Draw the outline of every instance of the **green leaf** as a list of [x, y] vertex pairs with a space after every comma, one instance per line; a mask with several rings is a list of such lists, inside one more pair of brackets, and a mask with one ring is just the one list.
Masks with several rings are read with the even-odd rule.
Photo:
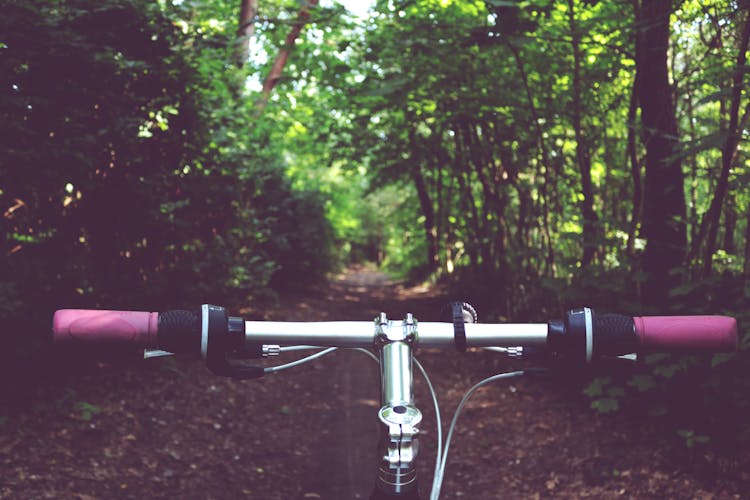
[[518, 3], [514, 1], [510, 0], [485, 0], [485, 4], [495, 7], [506, 7], [515, 8], [519, 7]]
[[693, 448], [697, 444], [705, 444], [710, 441], [710, 437], [705, 435], [696, 434], [694, 430], [688, 429], [678, 429], [676, 432], [680, 437], [684, 438], [686, 447], [689, 448]]
[[101, 407], [85, 402], [80, 402], [75, 403], [74, 408], [79, 412], [79, 416], [83, 421], [88, 421], [92, 419], [93, 415], [100, 413], [102, 411]]
[[707, 95], [694, 104], [697, 106], [714, 102], [720, 102], [724, 100], [732, 95], [732, 88], [725, 88], [712, 93]]
[[679, 436], [686, 438], [692, 437], [694, 431], [685, 429], [679, 429], [676, 431]]
[[591, 408], [595, 410], [600, 413], [610, 413], [619, 410], [619, 403], [617, 399], [611, 398], [602, 398], [596, 400], [591, 403]]
[[713, 355], [711, 362], [711, 366], [714, 367], [718, 366], [727, 362], [734, 358], [736, 355], [736, 353], [719, 353]]
[[386, 96], [402, 90], [406, 85], [413, 80], [410, 78], [395, 78], [388, 80], [383, 80], [379, 82], [370, 82], [373, 87], [361, 91], [359, 95], [364, 96], [372, 97], [379, 96]]
[[645, 359], [646, 364], [650, 365], [654, 365], [669, 358], [669, 354], [663, 353], [654, 353], [652, 354], [648, 354]]
[[677, 373], [681, 370], [680, 364], [672, 364], [670, 365], [663, 365], [655, 367], [653, 371], [656, 374], [668, 379], [672, 378]]
[[611, 378], [607, 377], [601, 377], [593, 380], [589, 385], [584, 391], [584, 394], [592, 398], [600, 396], [604, 394], [604, 388], [611, 383]]
[[635, 388], [640, 392], [645, 392], [655, 387], [656, 385], [655, 379], [650, 375], [639, 375], [641, 374], [633, 376], [628, 382], [628, 385]]
[[612, 386], [607, 389], [607, 395], [611, 398], [617, 398], [622, 397], [626, 394], [623, 388], [618, 386]]

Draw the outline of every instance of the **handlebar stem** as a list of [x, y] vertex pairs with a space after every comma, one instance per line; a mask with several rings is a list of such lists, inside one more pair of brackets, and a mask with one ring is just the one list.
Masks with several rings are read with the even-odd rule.
[[375, 321], [375, 346], [378, 351], [381, 370], [381, 407], [378, 416], [382, 425], [379, 449], [380, 463], [376, 487], [384, 493], [400, 495], [417, 491], [417, 473], [415, 465], [418, 452], [418, 426], [423, 416], [414, 403], [413, 386], [413, 351], [417, 336], [417, 322], [410, 313], [399, 328], [386, 318], [386, 314], [382, 313]]

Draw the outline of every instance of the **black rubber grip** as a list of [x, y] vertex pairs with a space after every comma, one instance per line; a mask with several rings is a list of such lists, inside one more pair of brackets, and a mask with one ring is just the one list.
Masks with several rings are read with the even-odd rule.
[[[598, 314], [591, 309], [592, 344], [594, 356], [617, 356], [638, 352], [638, 340], [635, 329], [634, 319], [629, 316], [614, 314]], [[587, 324], [585, 308], [580, 308], [567, 311], [564, 320], [553, 320], [548, 323], [548, 330], [547, 343], [553, 352], [578, 359], [585, 359], [587, 355]]]
[[593, 336], [594, 354], [599, 355], [618, 356], [635, 352], [638, 350], [637, 340], [634, 321], [632, 317], [618, 314], [593, 314]]
[[201, 336], [202, 330], [200, 310], [191, 311], [183, 310], [171, 310], [159, 314], [158, 323], [158, 344], [161, 349], [174, 353], [182, 353], [198, 355], [201, 353]]

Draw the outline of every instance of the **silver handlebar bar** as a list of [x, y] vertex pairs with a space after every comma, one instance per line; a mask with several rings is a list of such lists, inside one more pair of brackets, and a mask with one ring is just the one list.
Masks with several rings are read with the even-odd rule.
[[[366, 321], [318, 322], [289, 322], [245, 321], [245, 339], [247, 344], [306, 345], [326, 347], [331, 346], [350, 348], [374, 346], [378, 326]], [[467, 343], [468, 347], [488, 347], [545, 346], [547, 341], [548, 324], [484, 324], [474, 323], [465, 325]], [[416, 326], [417, 334], [414, 343], [420, 347], [450, 348], [454, 343], [454, 326], [450, 323], [428, 322], [419, 322]], [[388, 328], [393, 329], [403, 328], [401, 322], [389, 321]]]

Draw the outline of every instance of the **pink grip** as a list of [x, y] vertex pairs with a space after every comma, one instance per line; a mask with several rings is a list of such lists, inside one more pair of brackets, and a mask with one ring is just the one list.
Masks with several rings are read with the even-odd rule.
[[738, 330], [735, 318], [724, 316], [654, 316], [652, 317], [634, 317], [635, 327], [640, 346], [647, 351], [729, 352], [737, 350], [738, 342]]
[[66, 309], [56, 311], [53, 320], [53, 340], [57, 343], [79, 343], [84, 342], [129, 344], [140, 347], [157, 347], [158, 313], [150, 312], [99, 310], [84, 310]]

